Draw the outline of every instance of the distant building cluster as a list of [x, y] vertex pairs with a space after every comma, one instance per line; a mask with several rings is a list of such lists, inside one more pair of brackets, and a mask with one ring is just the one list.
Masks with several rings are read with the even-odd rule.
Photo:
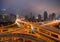
[[[32, 11], [29, 15], [25, 15], [24, 19], [25, 17], [25, 21], [26, 20], [34, 22], [37, 21], [37, 22], [44, 21], [48, 21], [53, 20], [60, 19], [60, 13], [56, 18], [56, 14], [55, 13], [49, 14], [48, 15], [47, 11], [44, 11], [43, 16], [40, 14], [39, 13], [37, 17], [33, 15]], [[6, 9], [1, 9], [0, 12], [0, 22], [15, 22], [16, 18], [16, 15], [13, 13], [8, 14], [6, 11]]]
[[31, 15], [26, 15], [25, 18], [25, 20], [32, 21], [32, 22], [39, 21], [37, 22], [44, 21], [48, 21], [53, 20], [60, 19], [60, 13], [58, 16], [54, 13], [50, 14], [47, 13], [47, 11], [44, 11], [43, 18], [41, 14], [40, 14], [36, 17], [32, 15], [32, 13], [29, 14]]
[[6, 11], [6, 9], [2, 9], [1, 11], [0, 9], [0, 23], [3, 22], [14, 22], [16, 18], [16, 17], [17, 16], [12, 13], [8, 14]]

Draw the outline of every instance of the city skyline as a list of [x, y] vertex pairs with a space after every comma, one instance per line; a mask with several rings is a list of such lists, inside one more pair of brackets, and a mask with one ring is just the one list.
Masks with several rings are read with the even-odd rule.
[[[1, 5], [3, 9], [6, 9], [8, 13], [17, 13], [21, 15], [24, 15], [29, 14], [31, 11], [34, 15], [43, 14], [45, 10], [46, 12], [47, 10], [48, 14], [57, 13], [55, 14], [60, 14], [60, 0], [2, 0], [4, 1], [0, 2], [0, 7]], [[2, 2], [2, 5], [1, 4]], [[21, 13], [22, 13], [23, 14], [21, 14]]]

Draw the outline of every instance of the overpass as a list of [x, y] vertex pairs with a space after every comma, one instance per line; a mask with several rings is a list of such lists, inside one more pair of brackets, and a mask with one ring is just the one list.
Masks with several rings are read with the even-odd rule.
[[[21, 41], [21, 42], [25, 42], [26, 41], [26, 42], [29, 42], [30, 41], [30, 42], [60, 42], [60, 40], [59, 39], [54, 38], [41, 32], [40, 30], [43, 30], [42, 26], [39, 26], [37, 27], [37, 26], [35, 26], [34, 24], [31, 24], [27, 22], [21, 21], [19, 20], [19, 21], [17, 21], [17, 22], [11, 25], [10, 25], [3, 27], [0, 29], [1, 30], [1, 33], [0, 33], [0, 42], [8, 42], [11, 41], [12, 42], [12, 41], [14, 42], [15, 41], [17, 42], [16, 40], [18, 40], [18, 42], [20, 42]], [[47, 30], [47, 32], [51, 32]], [[22, 41], [20, 39], [22, 38]], [[3, 32], [3, 31], [5, 31]], [[43, 27], [44, 27], [44, 26]], [[1, 29], [2, 29], [2, 30]], [[7, 39], [6, 38], [7, 38]], [[19, 40], [20, 40], [20, 41]], [[27, 41], [26, 40], [27, 40]]]

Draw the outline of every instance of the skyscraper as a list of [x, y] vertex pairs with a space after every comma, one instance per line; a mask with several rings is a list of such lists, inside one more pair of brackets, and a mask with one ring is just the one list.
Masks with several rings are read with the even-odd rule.
[[52, 13], [52, 18], [53, 20], [56, 19], [56, 14], [54, 13]]
[[3, 0], [0, 0], [0, 12], [3, 7]]
[[25, 20], [28, 20], [29, 19], [27, 14], [25, 17]]
[[49, 14], [49, 20], [52, 20], [52, 14]]
[[30, 16], [30, 20], [32, 20], [33, 16], [31, 11]]
[[60, 20], [60, 13], [57, 18], [58, 19]]
[[33, 16], [31, 11], [30, 16], [31, 19]]
[[49, 15], [49, 20], [55, 20], [56, 18], [56, 14], [54, 13], [50, 14]]
[[48, 18], [48, 16], [47, 11], [44, 11], [44, 20], [45, 22]]
[[16, 19], [16, 15], [12, 13], [10, 13], [9, 18], [9, 22], [13, 22], [14, 23]]
[[39, 23], [41, 20], [41, 15], [39, 13], [38, 18]]
[[0, 20], [3, 22], [7, 22], [8, 17], [8, 13], [7, 15], [6, 9], [1, 9], [1, 15], [0, 13], [1, 17]]

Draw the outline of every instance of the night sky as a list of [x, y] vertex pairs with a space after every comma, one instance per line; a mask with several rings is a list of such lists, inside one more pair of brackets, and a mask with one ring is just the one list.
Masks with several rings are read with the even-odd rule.
[[17, 14], [17, 13], [21, 15], [25, 15], [30, 13], [31, 12], [35, 15], [39, 14], [43, 14], [44, 11], [47, 11], [49, 15], [50, 14], [53, 13], [53, 12], [57, 14], [60, 14], [60, 0], [2, 0], [4, 1], [0, 1], [0, 10], [1, 8], [1, 7], [7, 10], [8, 13], [13, 13]]

